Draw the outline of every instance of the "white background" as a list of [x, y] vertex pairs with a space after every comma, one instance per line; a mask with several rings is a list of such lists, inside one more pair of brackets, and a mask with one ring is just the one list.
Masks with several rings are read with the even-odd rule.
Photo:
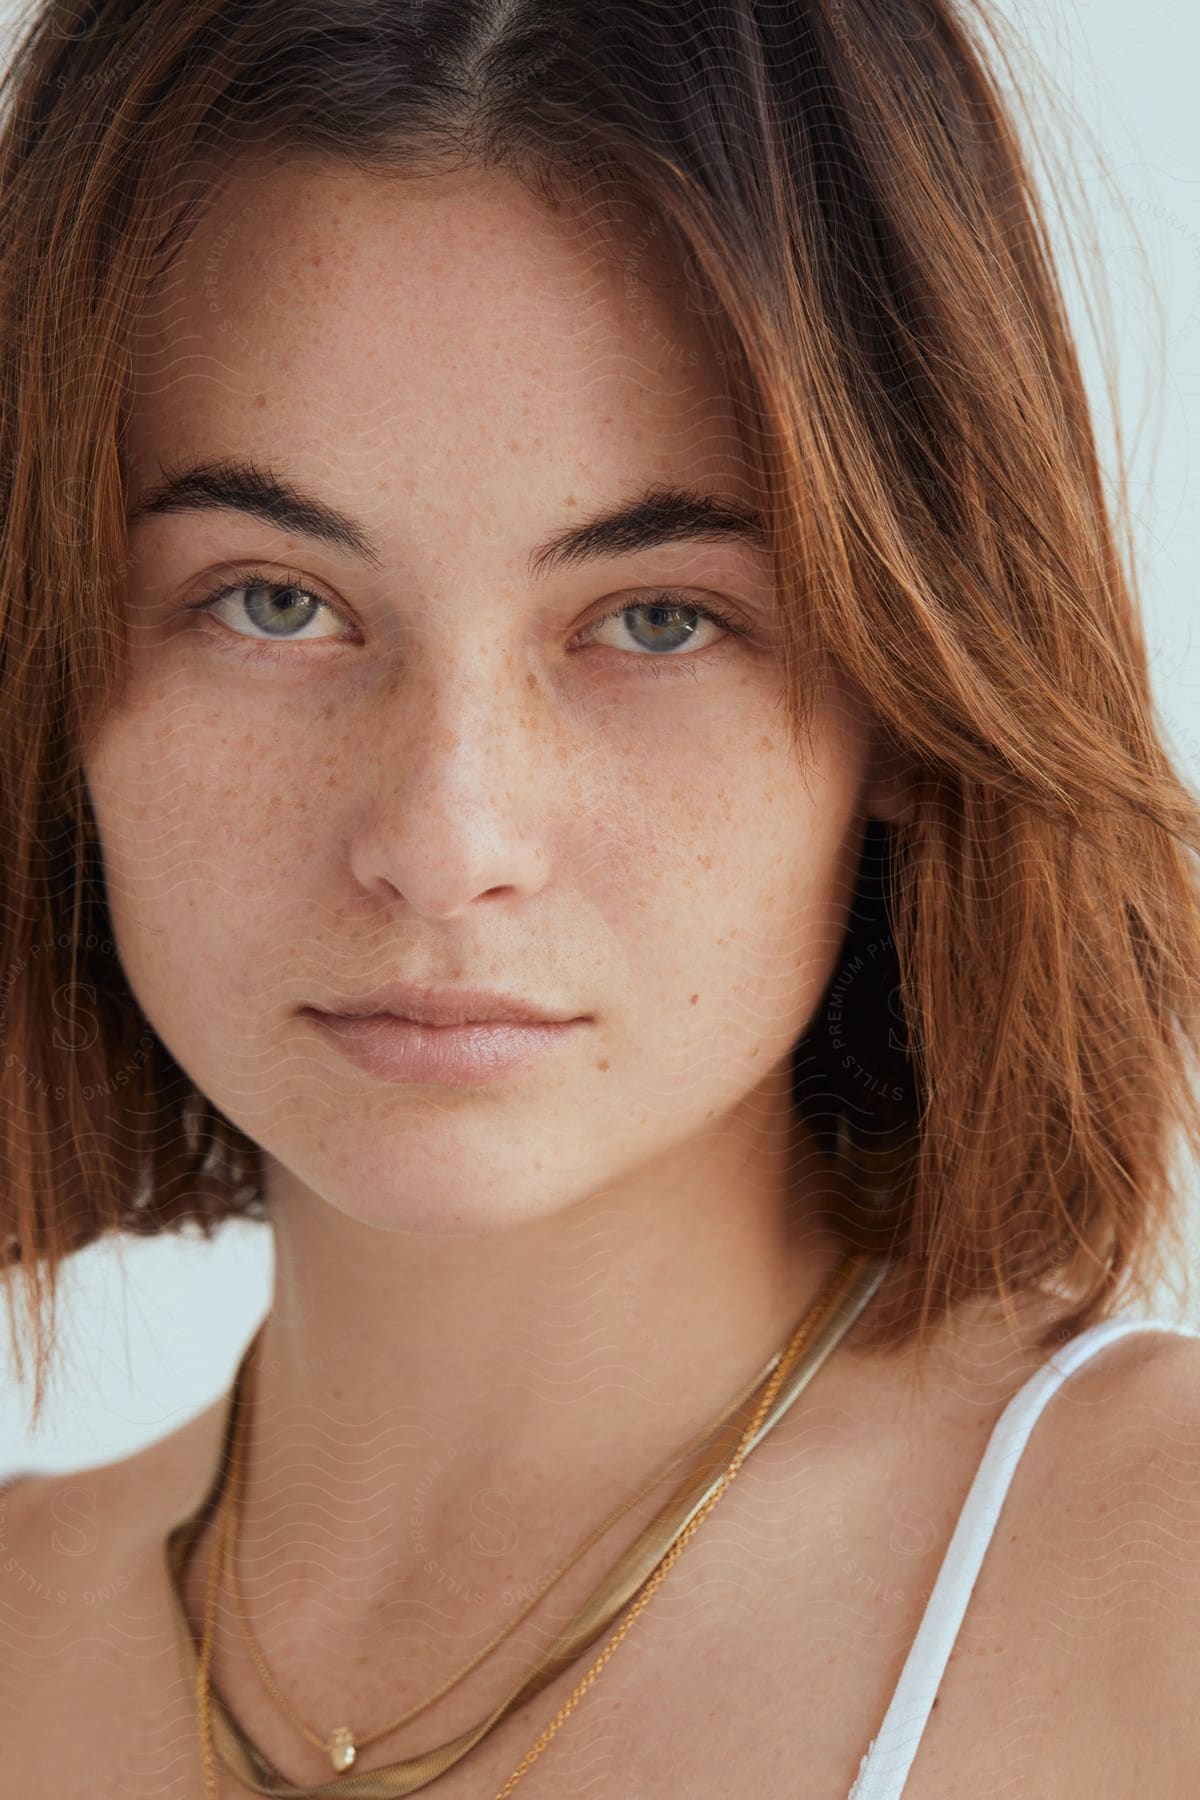
[[[1050, 131], [1040, 92], [1024, 87], [1040, 121], [1037, 140], [1065, 159], [1080, 193], [1073, 198], [1059, 175], [1044, 175], [1039, 187], [1053, 214], [1061, 202], [1072, 210], [1054, 226], [1060, 253], [1084, 255], [1083, 283], [1099, 269], [1108, 294], [1119, 378], [1117, 406], [1127, 436], [1153, 675], [1164, 728], [1192, 785], [1200, 787], [1200, 659], [1192, 631], [1200, 534], [1188, 427], [1196, 428], [1200, 353], [1200, 114], [1194, 100], [1200, 65], [1200, 15], [1182, 0], [1145, 7], [1095, 0], [1081, 6], [1008, 0], [1003, 12], [1057, 94]], [[63, 1357], [43, 1426], [35, 1437], [27, 1429], [28, 1396], [18, 1386], [0, 1340], [0, 1471], [79, 1469], [117, 1458], [176, 1428], [228, 1387], [241, 1352], [269, 1303], [272, 1263], [269, 1229], [235, 1222], [210, 1246], [198, 1240], [116, 1241], [84, 1252], [66, 1267], [62, 1280]], [[1064, 273], [1108, 465], [1112, 464], [1109, 410], [1098, 338], [1069, 265]], [[1200, 1327], [1200, 1293], [1184, 1314], [1166, 1293], [1158, 1311]], [[1189, 1202], [1193, 1244], [1200, 1243], [1195, 1200]], [[1191, 1170], [1188, 1192], [1200, 1195], [1200, 1181]], [[0, 0], [0, 28], [14, 13]]]

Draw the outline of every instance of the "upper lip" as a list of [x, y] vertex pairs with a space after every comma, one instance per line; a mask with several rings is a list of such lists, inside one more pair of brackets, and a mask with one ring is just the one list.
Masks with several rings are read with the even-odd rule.
[[335, 1015], [357, 1017], [387, 1013], [415, 1022], [438, 1025], [486, 1022], [564, 1022], [581, 1016], [561, 1007], [543, 1005], [510, 993], [474, 987], [409, 986], [391, 983], [330, 1006], [314, 1009]]

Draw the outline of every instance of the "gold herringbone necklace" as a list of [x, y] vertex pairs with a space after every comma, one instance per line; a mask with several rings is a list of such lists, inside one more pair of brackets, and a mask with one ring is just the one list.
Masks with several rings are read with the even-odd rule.
[[[206, 1792], [217, 1800], [212, 1744], [216, 1736], [223, 1760], [245, 1785], [262, 1794], [306, 1800], [318, 1796], [384, 1800], [413, 1793], [438, 1778], [529, 1697], [540, 1691], [587, 1648], [634, 1595], [650, 1581], [649, 1590], [496, 1799], [504, 1800], [593, 1683], [704, 1518], [738, 1472], [745, 1457], [782, 1416], [855, 1321], [884, 1277], [885, 1265], [858, 1251], [846, 1257], [790, 1339], [746, 1430], [733, 1426], [720, 1445], [715, 1474], [707, 1462], [687, 1477], [664, 1508], [621, 1557], [548, 1652], [490, 1716], [446, 1744], [375, 1771], [346, 1774], [308, 1788], [286, 1782], [255, 1747], [209, 1685], [218, 1580], [230, 1511], [222, 1504], [215, 1551], [208, 1578], [203, 1637], [198, 1660], [181, 1606], [177, 1609], [181, 1654], [194, 1666]], [[175, 1582], [182, 1567], [190, 1532], [182, 1525], [170, 1534], [169, 1547]], [[656, 1579], [650, 1579], [667, 1558]]]
[[[696, 1452], [767, 1379], [781, 1358], [777, 1351], [716, 1420], [710, 1423], [592, 1531], [565, 1561], [539, 1586], [523, 1609], [493, 1639], [435, 1692], [394, 1721], [366, 1736], [358, 1736], [347, 1726], [340, 1726], [323, 1738], [303, 1721], [274, 1681], [247, 1614], [237, 1578], [236, 1551], [246, 1459], [240, 1443], [235, 1440], [234, 1465], [229, 1477], [231, 1526], [226, 1534], [220, 1581], [228, 1587], [232, 1608], [263, 1685], [276, 1703], [308, 1741], [329, 1755], [333, 1769], [339, 1773], [353, 1765], [359, 1752], [419, 1716], [458, 1684], [504, 1642], [585, 1553], [641, 1500], [663, 1482], [685, 1457]], [[253, 1350], [252, 1345], [249, 1383], [253, 1381]]]
[[[506, 1800], [601, 1673], [700, 1526], [732, 1483], [750, 1450], [764, 1432], [762, 1424], [784, 1380], [792, 1372], [806, 1344], [810, 1342], [814, 1328], [837, 1302], [865, 1259], [852, 1253], [843, 1260], [823, 1295], [803, 1319], [787, 1345], [729, 1465], [670, 1546], [638, 1600], [596, 1661], [496, 1795], [494, 1800]], [[838, 1341], [858, 1313], [849, 1312], [833, 1342]], [[876, 1283], [883, 1273], [880, 1269], [875, 1278]]]

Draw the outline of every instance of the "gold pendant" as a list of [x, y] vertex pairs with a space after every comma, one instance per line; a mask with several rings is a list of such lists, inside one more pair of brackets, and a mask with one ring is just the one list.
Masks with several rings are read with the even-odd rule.
[[356, 1751], [351, 1730], [346, 1726], [335, 1728], [327, 1745], [333, 1768], [337, 1773], [347, 1769], [355, 1762]]

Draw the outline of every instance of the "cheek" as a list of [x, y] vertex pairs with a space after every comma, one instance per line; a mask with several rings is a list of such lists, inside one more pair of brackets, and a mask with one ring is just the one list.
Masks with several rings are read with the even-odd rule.
[[119, 709], [107, 721], [87, 761], [88, 781], [106, 847], [130, 890], [146, 894], [165, 883], [185, 895], [193, 882], [217, 888], [275, 837], [278, 829], [303, 811], [314, 761], [312, 723], [250, 691], [214, 699], [210, 685], [178, 674], [166, 661], [162, 672], [144, 672]]
[[680, 1004], [694, 1007], [697, 1026], [721, 1015], [722, 1027], [737, 1034], [797, 1030], [797, 1015], [816, 1006], [844, 936], [864, 825], [857, 807], [860, 761], [856, 748], [835, 738], [818, 739], [811, 759], [801, 765], [781, 730], [764, 732], [760, 720], [753, 735], [706, 758], [674, 759], [652, 805], [643, 785], [622, 806], [623, 834], [612, 858], [625, 877], [615, 892], [627, 931], [627, 951], [656, 1002], [677, 1015]]
[[[114, 938], [129, 982], [148, 1016], [192, 1004], [209, 995], [223, 1006], [245, 1005], [245, 986], [236, 966], [248, 956], [260, 959], [264, 940], [258, 925], [271, 919], [269, 888], [277, 835], [287, 823], [263, 798], [286, 773], [286, 758], [252, 730], [238, 731], [178, 690], [124, 706], [108, 720], [85, 762], [86, 779], [100, 835], [107, 900]], [[263, 771], [273, 757], [279, 767]]]

